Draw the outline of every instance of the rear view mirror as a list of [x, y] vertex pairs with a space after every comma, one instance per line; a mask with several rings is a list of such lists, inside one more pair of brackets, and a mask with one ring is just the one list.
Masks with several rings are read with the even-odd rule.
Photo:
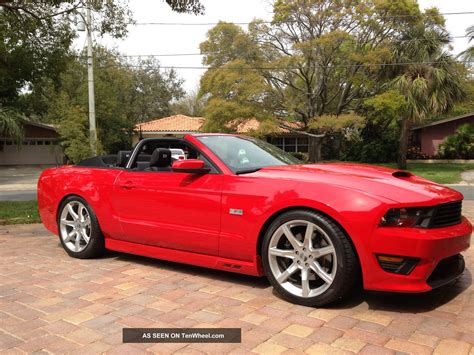
[[172, 163], [172, 170], [175, 172], [189, 173], [194, 174], [205, 174], [209, 172], [211, 168], [205, 167], [205, 162], [201, 160], [195, 159], [189, 159], [185, 160], [178, 160]]

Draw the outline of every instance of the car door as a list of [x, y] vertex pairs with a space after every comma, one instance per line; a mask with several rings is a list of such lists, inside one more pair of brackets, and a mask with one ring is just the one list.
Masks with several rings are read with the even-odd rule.
[[125, 170], [118, 177], [114, 185], [114, 208], [119, 217], [123, 233], [120, 239], [131, 242], [197, 253], [212, 255], [218, 255], [218, 244], [220, 229], [220, 216], [222, 179], [223, 175], [218, 173], [196, 174], [177, 172], [132, 171]]

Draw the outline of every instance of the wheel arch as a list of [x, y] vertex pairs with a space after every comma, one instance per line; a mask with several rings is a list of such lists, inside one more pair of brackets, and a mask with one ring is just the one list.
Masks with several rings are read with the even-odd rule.
[[[91, 209], [97, 220], [97, 224], [99, 225], [99, 228], [102, 228], [101, 223], [100, 225], [99, 217], [97, 214], [96, 210], [91, 202], [81, 194], [75, 192], [71, 192], [63, 196], [57, 205], [55, 217], [56, 224], [57, 223], [59, 216], [60, 212], [61, 214], [60, 208], [63, 203], [67, 198], [72, 197], [78, 197], [85, 201], [89, 207]], [[59, 228], [58, 231], [59, 233]]]
[[334, 222], [343, 232], [347, 238], [353, 250], [356, 257], [358, 266], [359, 268], [358, 272], [362, 282], [362, 267], [360, 259], [358, 252], [350, 235], [340, 222], [335, 218], [327, 213], [317, 208], [300, 205], [301, 206], [290, 206], [279, 210], [273, 213], [264, 223], [260, 229], [258, 236], [256, 249], [257, 255], [260, 259], [262, 255], [262, 251], [263, 239], [265, 234], [267, 230], [273, 221], [283, 214], [288, 212], [295, 211], [309, 211], [317, 213], [322, 215]]

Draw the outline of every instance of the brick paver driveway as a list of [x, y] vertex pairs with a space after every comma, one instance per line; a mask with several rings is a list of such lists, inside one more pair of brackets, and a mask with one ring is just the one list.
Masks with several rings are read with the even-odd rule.
[[[417, 353], [474, 354], [474, 289], [472, 285], [472, 273], [474, 269], [474, 248], [465, 253], [467, 269], [460, 280], [453, 286], [426, 294], [412, 295], [392, 295], [362, 292], [356, 293], [346, 302], [326, 309], [317, 309], [293, 305], [278, 298], [264, 279], [250, 277], [121, 254], [111, 254], [98, 260], [78, 260], [69, 258], [59, 245], [57, 239], [39, 225], [0, 227], [0, 352], [20, 353], [41, 351], [57, 353], [72, 352], [83, 354], [100, 352], [133, 353], [144, 351], [166, 353], [174, 351], [180, 352], [241, 353], [249, 352], [276, 353], [280, 352], [335, 353], [359, 352], [368, 354]], [[123, 327], [242, 327], [242, 344], [121, 344], [121, 331]], [[474, 202], [465, 202], [465, 213], [474, 221]]]

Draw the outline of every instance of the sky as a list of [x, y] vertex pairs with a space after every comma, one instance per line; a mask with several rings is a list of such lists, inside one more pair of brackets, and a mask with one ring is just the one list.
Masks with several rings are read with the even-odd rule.
[[[214, 23], [220, 20], [228, 22], [249, 22], [256, 18], [267, 20], [271, 20], [272, 14], [271, 0], [201, 0], [206, 9], [205, 15], [198, 16], [174, 13], [163, 0], [130, 0], [129, 5], [134, 14], [135, 21], [139, 23], [147, 22], [176, 23]], [[206, 39], [206, 33], [213, 25], [191, 26], [145, 25], [131, 25], [127, 38], [119, 41], [108, 36], [94, 38], [97, 42], [110, 48], [115, 48], [123, 54], [132, 55], [161, 54], [199, 54], [199, 44]], [[443, 13], [474, 11], [474, 0], [418, 0], [421, 8], [437, 7]], [[446, 16], [446, 26], [452, 36], [464, 36], [466, 28], [474, 24], [474, 15], [456, 15]], [[158, 57], [162, 66], [194, 67], [202, 65], [202, 56], [193, 55], [191, 56], [174, 56]], [[198, 88], [200, 76], [204, 73], [204, 70], [194, 69], [177, 69], [178, 74], [184, 81], [184, 87], [188, 92]], [[460, 38], [453, 41], [453, 52], [458, 53], [468, 47], [468, 38]], [[80, 33], [79, 37], [76, 41], [76, 45], [79, 49], [85, 44], [84, 33]]]

